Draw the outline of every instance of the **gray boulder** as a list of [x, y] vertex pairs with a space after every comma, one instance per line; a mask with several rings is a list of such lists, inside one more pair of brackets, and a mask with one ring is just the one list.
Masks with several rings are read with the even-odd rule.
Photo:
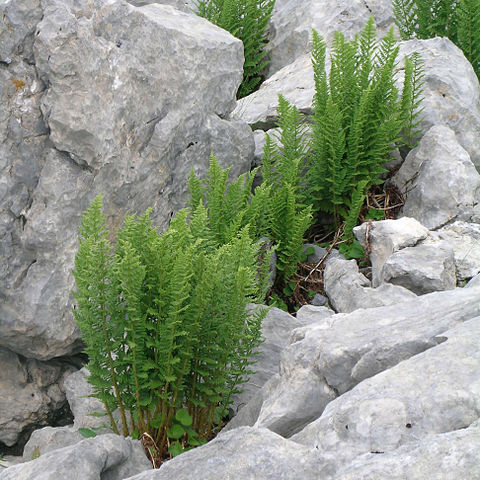
[[[247, 382], [241, 385], [242, 393], [234, 396], [232, 408], [235, 413], [242, 409], [270, 378], [278, 372], [278, 368], [280, 361], [281, 352], [288, 345], [290, 336], [294, 329], [305, 326], [307, 323], [302, 317], [298, 318], [294, 317], [280, 309], [273, 307], [269, 311], [262, 324], [262, 336], [263, 342], [258, 348], [254, 357], [255, 364], [252, 366], [255, 373], [250, 376]], [[257, 308], [267, 308], [262, 306], [257, 306]]]
[[10, 446], [26, 440], [26, 436], [34, 429], [48, 424], [58, 412], [66, 407], [66, 399], [63, 387], [63, 379], [76, 368], [72, 365], [58, 360], [43, 362], [30, 359], [26, 359], [8, 350], [0, 348], [0, 442]]
[[[395, 304], [415, 297], [415, 294], [405, 288], [401, 284], [395, 285], [383, 284], [376, 288], [372, 288], [370, 282], [364, 275], [359, 272], [358, 266], [355, 260], [346, 260], [339, 258], [331, 258], [326, 266], [324, 273], [324, 288], [332, 306], [339, 313], [343, 312], [348, 313], [360, 308], [369, 308], [378, 306]], [[452, 256], [452, 266], [453, 264], [453, 254]]]
[[65, 377], [64, 386], [67, 400], [74, 418], [74, 425], [75, 429], [82, 428], [92, 428], [99, 432], [110, 432], [110, 423], [107, 416], [96, 416], [91, 414], [101, 414], [106, 412], [103, 403], [98, 399], [91, 396], [93, 392], [93, 388], [88, 382], [89, 372], [85, 367]]
[[441, 240], [445, 240], [453, 249], [457, 280], [462, 281], [472, 278], [480, 272], [480, 226], [476, 223], [469, 223], [458, 221], [446, 226], [435, 232], [436, 236]]
[[457, 281], [455, 271], [454, 252], [451, 246], [445, 241], [423, 244], [413, 247], [407, 247], [391, 255], [387, 260], [383, 268], [382, 274], [384, 281], [401, 286], [419, 295], [437, 291], [455, 289]]
[[308, 480], [317, 480], [320, 463], [317, 454], [310, 449], [285, 439], [266, 429], [244, 427], [221, 434], [207, 444], [187, 452], [167, 462], [158, 470], [151, 470], [132, 477], [127, 480], [222, 480], [226, 479], [235, 480], [289, 480], [296, 477]]
[[[417, 51], [424, 62], [424, 78], [422, 111], [421, 115], [422, 119], [420, 126], [423, 130], [422, 136], [432, 127], [438, 125], [444, 125], [453, 130], [459, 143], [469, 155], [476, 168], [480, 171], [480, 86], [473, 68], [460, 49], [446, 37], [437, 37], [427, 40], [412, 40], [400, 42], [399, 63], [398, 68], [402, 68], [403, 59], [405, 55], [410, 55]], [[435, 179], [435, 183], [447, 177], [446, 172], [439, 178]], [[397, 84], [401, 85], [401, 75]]]
[[393, 253], [398, 251], [403, 248], [416, 245], [420, 241], [428, 237], [429, 231], [416, 220], [413, 218], [403, 217], [396, 220], [370, 221], [354, 228], [354, 233], [358, 241], [364, 245], [368, 253], [372, 267], [372, 286], [376, 287], [383, 283], [383, 268], [387, 260]]
[[311, 50], [311, 31], [313, 27], [329, 44], [333, 40], [335, 31], [342, 31], [350, 39], [363, 28], [369, 17], [373, 14], [380, 32], [382, 36], [393, 24], [393, 19], [391, 2], [383, 0], [374, 0], [367, 3], [360, 0], [349, 1], [341, 0], [336, 0], [332, 2], [320, 2], [316, 0], [307, 0], [299, 3], [294, 0], [277, 0], [270, 23], [270, 33], [268, 47], [271, 60], [268, 71], [268, 77], [273, 74]]
[[443, 125], [436, 125], [429, 129], [422, 138], [417, 148], [410, 152], [402, 166], [392, 180], [395, 185], [403, 192], [406, 199], [402, 211], [403, 215], [415, 218], [428, 228], [432, 230], [438, 228], [455, 219], [462, 220], [469, 220], [473, 213], [473, 207], [479, 201], [480, 176], [466, 151], [460, 144], [453, 130]]
[[347, 466], [334, 476], [335, 480], [394, 480], [422, 480], [426, 479], [435, 480], [445, 480], [474, 479], [479, 478], [480, 453], [480, 423], [477, 421], [468, 428], [446, 433], [427, 435], [417, 442], [408, 443], [391, 452], [385, 452], [381, 455], [369, 453], [356, 458]]
[[152, 4], [137, 8], [121, 0], [98, 0], [94, 2], [67, 0], [9, 2], [0, 4], [3, 21], [0, 27], [1, 43], [0, 59], [9, 66], [0, 69], [0, 81], [6, 88], [0, 89], [0, 320], [0, 345], [31, 358], [45, 360], [81, 350], [80, 334], [71, 314], [73, 279], [71, 272], [77, 244], [77, 232], [82, 213], [96, 194], [102, 193], [109, 226], [116, 231], [126, 211], [141, 212], [152, 205], [154, 223], [165, 229], [173, 213], [185, 204], [187, 187], [186, 180], [192, 168], [201, 176], [208, 170], [210, 152], [215, 153], [223, 167], [233, 165], [232, 176], [247, 171], [252, 161], [254, 145], [252, 132], [243, 121], [227, 120], [235, 104], [235, 94], [242, 77], [243, 56], [241, 42], [226, 32], [193, 14], [182, 12], [168, 5]]
[[[314, 89], [313, 72], [310, 55], [304, 55], [292, 63], [284, 67], [262, 83], [259, 89], [246, 97], [238, 100], [237, 105], [232, 114], [233, 118], [243, 119], [254, 129], [268, 130], [276, 127], [278, 116], [276, 108], [278, 104], [278, 95], [283, 94], [287, 100], [295, 105], [303, 114], [311, 114]], [[329, 68], [329, 60], [327, 56], [327, 68]]]
[[368, 453], [391, 452], [399, 447], [423, 439], [426, 435], [451, 432], [468, 427], [480, 417], [480, 399], [478, 395], [478, 373], [480, 366], [480, 351], [477, 346], [480, 339], [480, 318], [476, 317], [441, 334], [442, 343], [364, 381], [329, 404], [320, 418], [291, 438], [293, 440], [312, 448], [317, 448], [326, 456], [334, 457], [336, 466], [348, 465], [357, 456]]
[[456, 325], [480, 314], [480, 289], [474, 287], [427, 294], [395, 305], [357, 310], [349, 314], [334, 315], [318, 323], [296, 330], [292, 335], [290, 345], [283, 351], [278, 376], [273, 378], [263, 389], [261, 404], [256, 426], [268, 428], [284, 436], [290, 436], [320, 416], [328, 403], [351, 389], [366, 379], [386, 370], [403, 361], [439, 344], [444, 340], [443, 332]]
[[42, 454], [34, 460], [10, 467], [0, 472], [0, 480], [47, 480], [69, 478], [76, 478], [84, 480], [121, 480], [151, 468], [151, 465], [144, 452], [143, 447], [139, 441], [134, 441], [129, 438], [124, 438], [117, 435], [110, 434], [84, 440], [76, 444]]
[[70, 426], [58, 427], [50, 427], [48, 426], [34, 431], [30, 437], [24, 448], [23, 455], [24, 461], [28, 461], [33, 460], [48, 452], [52, 451], [81, 442], [86, 438], [81, 435], [75, 427], [68, 425]]

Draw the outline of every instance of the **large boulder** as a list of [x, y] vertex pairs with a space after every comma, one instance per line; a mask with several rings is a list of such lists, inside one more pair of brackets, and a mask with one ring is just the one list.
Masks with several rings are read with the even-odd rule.
[[478, 374], [480, 367], [480, 352], [478, 345], [480, 338], [480, 317], [476, 317], [442, 333], [443, 343], [402, 362], [395, 366], [364, 381], [329, 404], [320, 418], [292, 437], [293, 440], [310, 447], [319, 449], [323, 455], [333, 457], [337, 467], [349, 465], [352, 460], [361, 454], [391, 452], [402, 446], [424, 439], [428, 435], [457, 431], [468, 427], [480, 418], [480, 404]]
[[130, 478], [129, 480], [222, 480], [226, 479], [237, 480], [288, 480], [296, 477], [306, 480], [317, 480], [320, 465], [317, 455], [310, 449], [285, 439], [265, 429], [243, 427], [229, 432], [223, 433], [206, 445], [194, 449], [181, 455], [166, 463], [158, 470], [146, 471]]
[[310, 52], [312, 28], [316, 30], [329, 44], [333, 40], [335, 31], [341, 31], [350, 39], [364, 27], [369, 17], [373, 15], [382, 36], [393, 24], [392, 6], [390, 1], [382, 0], [371, 0], [367, 2], [360, 0], [336, 0], [332, 1], [310, 0], [299, 2], [295, 0], [276, 0], [274, 9], [270, 23], [270, 33], [268, 47], [269, 55], [271, 62], [268, 69], [268, 76], [270, 76], [285, 66], [290, 64], [306, 53]]
[[[284, 436], [290, 436], [320, 416], [327, 404], [365, 380], [443, 342], [445, 338], [442, 333], [460, 323], [480, 315], [480, 288], [473, 286], [471, 288], [432, 293], [392, 305], [368, 309], [360, 309], [348, 314], [338, 314], [293, 332], [290, 345], [283, 351], [279, 371], [262, 389], [253, 400], [258, 402], [252, 410], [248, 403], [245, 409], [251, 414], [244, 418], [250, 423], [253, 416], [257, 416], [256, 426], [268, 428]], [[238, 419], [234, 425], [240, 426]]]
[[241, 42], [226, 32], [193, 14], [182, 12], [168, 5], [152, 4], [137, 8], [121, 0], [97, 0], [93, 1], [55, 0], [16, 2], [0, 0], [1, 69], [0, 116], [0, 345], [31, 358], [44, 360], [80, 350], [80, 334], [71, 314], [73, 279], [71, 272], [77, 244], [77, 232], [82, 212], [98, 193], [102, 193], [109, 226], [116, 231], [126, 210], [142, 212], [151, 205], [153, 222], [165, 229], [171, 217], [186, 202], [186, 180], [192, 168], [199, 176], [206, 172], [212, 151], [224, 167], [232, 165], [233, 176], [249, 169], [253, 154], [253, 133], [243, 121], [226, 120], [235, 104], [235, 94], [242, 77], [243, 56]]
[[24, 443], [33, 429], [46, 425], [53, 421], [68, 409], [63, 384], [64, 378], [75, 369], [74, 365], [60, 360], [53, 360], [48, 363], [22, 357], [6, 349], [0, 348], [0, 442], [10, 447], [18, 443]]
[[0, 472], [0, 480], [45, 480], [75, 478], [86, 480], [121, 480], [151, 468], [151, 464], [147, 458], [140, 442], [128, 438], [124, 438], [117, 435], [109, 434], [94, 438], [86, 439], [79, 443], [44, 453], [34, 460], [10, 467]]
[[[359, 270], [358, 266], [355, 260], [346, 260], [339, 258], [331, 258], [327, 263], [324, 272], [324, 288], [332, 306], [338, 313], [349, 313], [360, 308], [370, 308], [379, 306], [395, 304], [416, 297], [415, 293], [407, 289], [401, 284], [393, 285], [385, 283], [376, 288], [372, 288], [371, 283]], [[453, 253], [452, 255], [452, 267], [453, 265]]]
[[459, 140], [452, 129], [442, 125], [436, 125], [429, 129], [422, 138], [417, 148], [411, 151], [396, 175], [392, 179], [393, 183], [404, 193], [405, 203], [402, 209], [402, 215], [415, 218], [426, 227], [430, 229], [436, 229], [453, 220], [469, 220], [474, 213], [473, 209], [480, 199], [480, 175], [477, 171], [467, 151], [460, 145]]
[[480, 422], [477, 421], [468, 428], [456, 431], [431, 435], [426, 436], [417, 442], [408, 443], [391, 452], [375, 453], [367, 453], [356, 458], [336, 475], [334, 476], [335, 480], [392, 480], [422, 480], [426, 479], [445, 480], [473, 479], [478, 478], [480, 459]]

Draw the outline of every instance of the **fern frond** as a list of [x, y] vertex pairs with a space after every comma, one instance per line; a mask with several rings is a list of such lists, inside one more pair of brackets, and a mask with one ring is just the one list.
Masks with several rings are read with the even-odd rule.
[[479, 79], [480, 79], [480, 0], [460, 0], [457, 9], [457, 26], [458, 44], [467, 58], [471, 63]]

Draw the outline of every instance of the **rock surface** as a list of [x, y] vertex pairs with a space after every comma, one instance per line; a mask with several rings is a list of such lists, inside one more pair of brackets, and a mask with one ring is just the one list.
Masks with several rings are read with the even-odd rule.
[[[370, 282], [364, 275], [359, 272], [358, 266], [355, 260], [344, 260], [340, 258], [331, 258], [328, 262], [325, 268], [324, 275], [324, 288], [332, 306], [339, 313], [343, 312], [348, 313], [360, 308], [367, 308], [398, 303], [415, 297], [414, 292], [407, 290], [400, 282], [396, 285], [383, 284], [376, 288], [372, 288]], [[452, 252], [452, 269], [453, 267], [453, 254]]]
[[444, 341], [443, 332], [460, 323], [480, 315], [480, 288], [473, 287], [468, 289], [459, 289], [429, 294], [393, 305], [355, 311], [349, 314], [337, 314], [318, 323], [296, 330], [291, 338], [291, 343], [283, 352], [278, 375], [270, 380], [255, 399], [261, 406], [257, 404], [253, 412], [259, 411], [256, 426], [268, 428], [284, 436], [288, 437], [319, 417], [328, 403], [365, 380]]
[[35, 459], [46, 453], [79, 443], [85, 439], [74, 426], [70, 426], [58, 427], [50, 427], [48, 426], [34, 431], [25, 446], [23, 454], [23, 458], [25, 462]]
[[381, 455], [375, 454], [367, 454], [356, 458], [334, 478], [340, 480], [399, 480], [422, 480], [426, 479], [435, 480], [445, 480], [474, 479], [479, 478], [480, 452], [480, 424], [478, 421], [468, 428], [452, 432], [426, 436], [419, 441], [410, 443], [390, 452], [385, 452]]
[[444, 227], [436, 232], [438, 238], [445, 241], [453, 248], [457, 279], [461, 281], [472, 278], [480, 272], [480, 225], [473, 223], [468, 223], [459, 221]]
[[0, 441], [7, 446], [11, 446], [18, 442], [25, 442], [26, 438], [35, 427], [43, 426], [51, 422], [60, 411], [66, 407], [66, 399], [63, 384], [64, 378], [75, 369], [74, 365], [58, 360], [54, 360], [50, 362], [42, 362], [30, 359], [26, 359], [8, 350], [0, 348]]
[[254, 359], [256, 363], [253, 367], [255, 373], [250, 376], [247, 383], [242, 384], [240, 387], [243, 391], [233, 397], [234, 402], [231, 408], [235, 413], [242, 408], [269, 379], [271, 377], [278, 372], [278, 368], [281, 353], [288, 343], [291, 332], [296, 328], [305, 326], [306, 322], [301, 319], [295, 318], [286, 312], [274, 307], [269, 311], [262, 324], [262, 336], [263, 342], [258, 348]]
[[132, 477], [128, 480], [192, 480], [214, 480], [235, 479], [262, 480], [273, 479], [286, 480], [298, 477], [307, 480], [318, 480], [317, 472], [319, 465], [317, 459], [308, 448], [289, 441], [265, 429], [243, 427], [232, 431], [221, 434], [208, 444], [185, 453], [167, 462], [158, 470], [151, 470]]
[[398, 251], [403, 248], [416, 245], [420, 240], [426, 239], [430, 231], [413, 218], [403, 217], [396, 220], [386, 220], [371, 222], [366, 222], [359, 226], [354, 228], [354, 233], [358, 241], [363, 244], [368, 252], [372, 267], [372, 286], [376, 287], [383, 283], [383, 268], [387, 260], [393, 253]]
[[341, 30], [349, 40], [363, 28], [369, 17], [373, 14], [380, 34], [383, 35], [393, 24], [392, 8], [391, 3], [383, 0], [371, 0], [367, 2], [360, 0], [347, 1], [343, 0], [337, 0], [326, 2], [315, 0], [305, 0], [300, 3], [294, 0], [276, 0], [275, 6], [270, 24], [270, 32], [268, 49], [271, 60], [267, 76], [270, 76], [285, 66], [290, 64], [306, 53], [310, 52], [311, 46], [311, 32], [313, 27], [329, 44], [333, 40], [335, 31]]
[[31, 358], [44, 360], [78, 351], [80, 334], [71, 314], [73, 278], [71, 274], [81, 214], [96, 194], [102, 193], [109, 225], [115, 231], [127, 210], [142, 212], [152, 205], [154, 222], [164, 228], [173, 213], [186, 203], [186, 180], [192, 168], [201, 176], [207, 171], [211, 151], [216, 154], [223, 167], [233, 165], [232, 174], [236, 175], [250, 168], [254, 145], [252, 132], [244, 122], [226, 120], [235, 104], [235, 94], [242, 77], [242, 42], [205, 20], [167, 5], [153, 4], [137, 8], [119, 0], [98, 0], [94, 2], [66, 0], [12, 2], [4, 0], [0, 2], [0, 13], [5, 20], [0, 27], [1, 51], [0, 83], [5, 86], [0, 93], [0, 345]]
[[387, 260], [383, 268], [382, 276], [385, 281], [397, 285], [399, 285], [419, 295], [438, 291], [454, 289], [456, 287], [457, 281], [455, 270], [454, 251], [447, 242], [443, 241], [430, 244], [424, 244], [413, 247], [407, 247], [391, 255]]
[[428, 130], [422, 138], [417, 148], [410, 152], [402, 166], [392, 180], [397, 187], [403, 192], [406, 199], [402, 211], [403, 215], [415, 218], [426, 227], [430, 229], [436, 229], [455, 219], [462, 220], [469, 220], [473, 214], [473, 208], [480, 199], [480, 176], [466, 151], [460, 144], [453, 130], [443, 125], [437, 125]]
[[420, 440], [429, 434], [439, 434], [466, 428], [480, 418], [480, 403], [478, 373], [480, 366], [480, 351], [477, 346], [480, 339], [480, 318], [476, 317], [442, 334], [444, 342], [364, 381], [328, 405], [321, 417], [291, 439], [310, 447], [318, 448], [324, 455], [334, 456], [336, 467], [349, 464], [356, 456], [367, 453], [390, 452], [403, 445]]
[[86, 480], [122, 480], [150, 468], [151, 465], [144, 452], [140, 442], [110, 434], [84, 440], [74, 445], [48, 452], [29, 462], [10, 467], [0, 473], [0, 480], [45, 480], [75, 478]]

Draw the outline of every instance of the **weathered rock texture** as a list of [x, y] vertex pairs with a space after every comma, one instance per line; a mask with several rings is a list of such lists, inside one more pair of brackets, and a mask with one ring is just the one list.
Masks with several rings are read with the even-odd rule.
[[[346, 260], [339, 258], [333, 258], [328, 261], [324, 271], [324, 287], [333, 308], [340, 313], [349, 313], [360, 308], [370, 308], [379, 306], [395, 304], [416, 297], [413, 292], [403, 287], [407, 287], [399, 282], [397, 285], [383, 284], [376, 288], [371, 288], [371, 282], [361, 273], [355, 260]], [[452, 268], [453, 266], [453, 253], [452, 255]]]
[[147, 458], [139, 441], [135, 441], [115, 435], [110, 434], [84, 440], [77, 444], [45, 453], [34, 460], [8, 468], [0, 473], [0, 480], [44, 480], [76, 478], [84, 480], [121, 480], [150, 468], [151, 464]]
[[454, 220], [469, 220], [473, 214], [473, 209], [480, 198], [480, 176], [465, 149], [460, 145], [459, 140], [452, 129], [442, 125], [437, 125], [429, 129], [422, 138], [418, 147], [410, 152], [396, 175], [392, 179], [394, 183], [404, 194], [406, 200], [402, 210], [403, 215], [415, 218], [426, 227], [430, 229], [436, 229]]
[[400, 362], [437, 345], [443, 341], [443, 332], [464, 321], [480, 315], [480, 288], [467, 288], [429, 294], [393, 305], [367, 309], [360, 309], [348, 314], [337, 314], [312, 325], [295, 330], [291, 338], [291, 344], [283, 351], [279, 373], [268, 382], [252, 401], [258, 402], [252, 410], [247, 403], [245, 419], [250, 422], [257, 415], [256, 426], [268, 428], [284, 436], [290, 436], [320, 416], [327, 404], [365, 380], [396, 365]]
[[383, 274], [383, 269], [386, 261], [392, 254], [406, 247], [414, 246], [428, 237], [429, 233], [428, 229], [423, 226], [413, 218], [403, 217], [397, 220], [386, 220], [371, 222], [366, 222], [359, 226], [354, 228], [354, 233], [358, 241], [364, 245], [368, 252], [372, 267], [372, 286], [377, 287], [384, 281]]
[[45, 362], [24, 358], [8, 350], [0, 348], [0, 441], [9, 447], [20, 441], [25, 441], [25, 436], [29, 435], [34, 427], [46, 425], [53, 420], [54, 413], [66, 407], [66, 399], [63, 384], [64, 378], [76, 368], [71, 364], [57, 360]]
[[174, 478], [178, 480], [217, 480], [232, 479], [263, 480], [272, 479], [287, 480], [298, 477], [307, 480], [313, 480], [318, 479], [319, 462], [310, 449], [287, 440], [265, 429], [249, 428], [246, 427], [229, 432], [223, 433], [205, 446], [187, 452], [166, 463], [158, 470], [147, 471], [133, 477], [129, 480], [169, 480]]
[[154, 4], [136, 8], [120, 0], [50, 0], [0, 1], [0, 84], [0, 224], [0, 345], [29, 357], [43, 360], [77, 351], [80, 347], [79, 334], [71, 313], [72, 270], [81, 213], [97, 193], [102, 193], [109, 226], [116, 230], [126, 210], [142, 212], [152, 205], [154, 222], [163, 227], [186, 200], [186, 180], [192, 168], [200, 175], [208, 169], [209, 156], [212, 151], [224, 166], [233, 164], [232, 175], [249, 169], [254, 147], [252, 131], [243, 122], [225, 120], [235, 105], [235, 94], [242, 77], [242, 42], [205, 20], [167, 5]]
[[320, 418], [291, 438], [307, 446], [319, 448], [323, 455], [335, 457], [335, 466], [347, 465], [358, 455], [368, 453], [390, 452], [403, 445], [418, 441], [427, 435], [450, 432], [468, 427], [480, 418], [480, 404], [478, 376], [480, 365], [480, 351], [477, 346], [480, 339], [480, 318], [476, 317], [442, 334], [444, 342], [362, 382], [358, 386], [329, 404]]
[[276, 0], [275, 6], [270, 25], [270, 34], [268, 48], [271, 60], [268, 77], [311, 50], [311, 31], [313, 27], [329, 44], [333, 40], [335, 31], [340, 30], [350, 39], [363, 28], [369, 17], [373, 14], [381, 36], [393, 25], [392, 7], [390, 2], [382, 0], [370, 0], [366, 2], [362, 0], [345, 1], [341, 0], [328, 1], [320, 0], [307, 0], [300, 2], [293, 0]]

